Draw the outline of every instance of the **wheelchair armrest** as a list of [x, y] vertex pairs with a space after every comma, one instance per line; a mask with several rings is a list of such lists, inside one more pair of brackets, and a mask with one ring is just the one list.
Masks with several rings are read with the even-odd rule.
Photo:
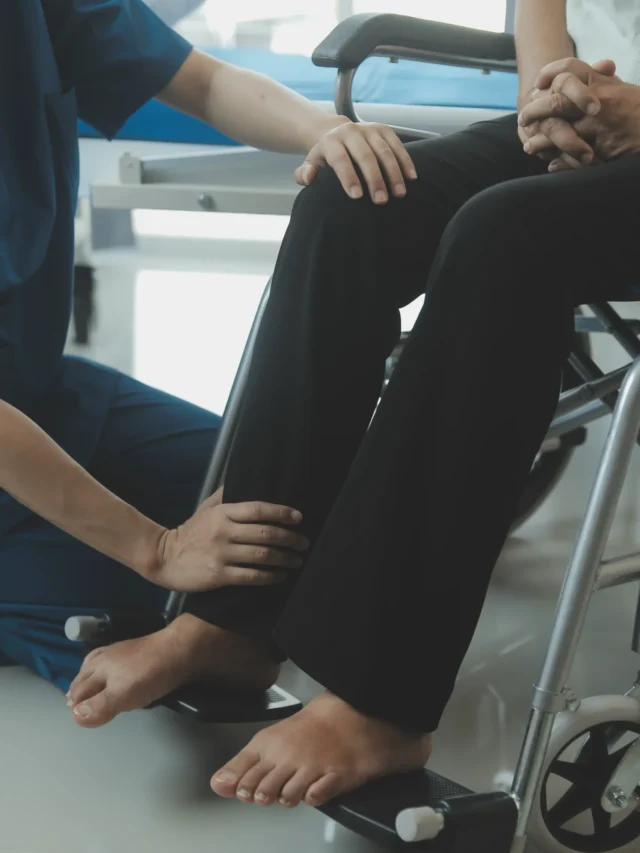
[[365, 13], [352, 16], [340, 23], [315, 50], [312, 58], [315, 66], [334, 67], [342, 71], [357, 69], [369, 57], [374, 55], [412, 59], [419, 61], [513, 72], [517, 71], [514, 36], [508, 33], [497, 33], [394, 14]]

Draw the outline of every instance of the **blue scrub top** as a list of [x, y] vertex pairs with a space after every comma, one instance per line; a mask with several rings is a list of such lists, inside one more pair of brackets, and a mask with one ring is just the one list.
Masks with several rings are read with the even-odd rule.
[[[109, 410], [117, 374], [106, 370], [98, 385], [93, 374], [90, 382], [80, 362], [62, 359], [71, 312], [74, 253], [74, 220], [77, 201], [79, 166], [77, 123], [79, 116], [110, 139], [131, 115], [166, 86], [187, 58], [192, 47], [157, 18], [141, 0], [9, 0], [0, 8], [0, 397], [22, 410], [36, 421], [83, 466], [89, 463]], [[25, 518], [29, 512], [0, 490], [0, 534]]]

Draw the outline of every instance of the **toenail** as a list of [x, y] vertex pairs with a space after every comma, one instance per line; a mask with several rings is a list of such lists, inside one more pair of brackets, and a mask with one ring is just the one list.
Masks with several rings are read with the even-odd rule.
[[74, 703], [74, 701], [70, 698], [68, 698], [67, 701], [67, 707], [73, 707]]
[[256, 802], [263, 803], [267, 802], [268, 798], [266, 794], [262, 793], [257, 793], [255, 797]]
[[92, 714], [92, 710], [90, 705], [86, 703], [82, 703], [73, 709], [73, 713], [78, 716], [82, 718], [89, 718]]
[[240, 789], [237, 793], [238, 798], [243, 799], [251, 799], [251, 795], [250, 792], [244, 789]]
[[279, 800], [279, 804], [285, 807], [290, 807], [292, 803], [288, 800], [284, 798], [280, 798]]
[[223, 783], [228, 783], [235, 782], [236, 778], [235, 774], [234, 774], [229, 771], [223, 771], [215, 777], [215, 781]]

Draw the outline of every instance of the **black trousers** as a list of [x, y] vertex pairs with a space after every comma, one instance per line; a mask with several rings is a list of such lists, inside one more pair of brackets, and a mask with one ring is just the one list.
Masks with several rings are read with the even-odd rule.
[[[298, 507], [314, 546], [303, 572], [281, 587], [228, 589], [190, 598], [187, 609], [216, 624], [274, 638], [278, 647], [312, 677], [365, 713], [428, 732], [436, 729], [477, 624], [493, 569], [505, 540], [526, 479], [555, 410], [564, 365], [571, 347], [574, 305], [628, 294], [640, 277], [639, 155], [576, 172], [548, 175], [543, 163], [522, 153], [514, 116], [476, 125], [455, 135], [409, 145], [419, 176], [406, 197], [377, 208], [369, 200], [350, 201], [329, 169], [299, 197], [274, 275], [272, 294], [259, 338], [239, 431], [226, 478], [225, 499], [230, 502], [259, 499]], [[399, 310], [425, 291], [425, 306], [369, 429], [382, 384], [385, 360], [399, 338]]]

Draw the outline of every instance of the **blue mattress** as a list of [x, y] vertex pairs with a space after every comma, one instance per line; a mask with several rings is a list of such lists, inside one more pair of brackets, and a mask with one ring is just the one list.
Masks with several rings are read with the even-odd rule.
[[[381, 58], [372, 58], [363, 64], [356, 77], [353, 96], [357, 102], [414, 106], [445, 106], [503, 109], [515, 109], [517, 98], [517, 79], [514, 74], [495, 72], [487, 75], [478, 70], [418, 63], [405, 61], [394, 65]], [[336, 73], [334, 69], [316, 68], [308, 57], [275, 54], [265, 50], [247, 49], [218, 49], [209, 51], [211, 55], [234, 64], [260, 72], [280, 82], [312, 100], [332, 101]], [[156, 101], [152, 101], [135, 114], [126, 124], [118, 135], [120, 139], [200, 144], [229, 145], [234, 143], [220, 133], [189, 117], [176, 112]], [[81, 137], [99, 138], [100, 134], [81, 121], [80, 132]]]

